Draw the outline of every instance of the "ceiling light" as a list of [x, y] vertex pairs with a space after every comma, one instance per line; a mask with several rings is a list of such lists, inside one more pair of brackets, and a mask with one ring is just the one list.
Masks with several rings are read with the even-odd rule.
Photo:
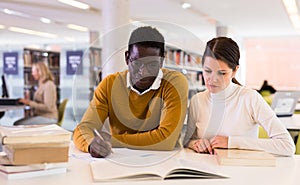
[[4, 25], [0, 25], [0, 29], [4, 29], [6, 27]]
[[300, 18], [298, 12], [299, 12], [298, 9], [297, 5], [296, 0], [282, 0], [282, 1], [289, 16], [290, 20], [292, 23], [295, 29], [296, 28], [298, 31], [300, 27]]
[[3, 9], [3, 12], [9, 15], [14, 15], [22, 17], [30, 18], [30, 16], [28, 14], [24, 14], [24, 13], [12, 10], [8, 9]]
[[73, 29], [79, 31], [85, 32], [88, 31], [88, 28], [81, 26], [72, 24], [68, 24], [67, 27], [71, 29]]
[[292, 14], [291, 16], [290, 14], [290, 19], [293, 24], [295, 28], [299, 29], [300, 27], [300, 16], [297, 14]]
[[86, 9], [85, 10], [90, 8], [90, 7], [89, 5], [78, 1], [72, 0], [56, 0], [58, 1], [65, 4], [78, 8], [82, 9]]
[[182, 3], [182, 7], [183, 9], [187, 9], [191, 7], [191, 4], [189, 3]]
[[7, 14], [11, 14], [10, 15], [14, 13], [12, 11], [8, 9], [4, 9], [3, 12]]
[[40, 21], [47, 24], [51, 23], [51, 20], [47, 18], [42, 17], [41, 16]]
[[16, 27], [9, 27], [9, 30], [15, 32], [27, 34], [39, 36], [43, 37], [52, 38], [57, 38], [57, 35], [49, 33], [36, 31], [22, 28]]
[[283, 3], [289, 15], [290, 14], [298, 13], [298, 10], [297, 5], [295, 0], [282, 0]]
[[296, 6], [296, 1], [294, 0], [282, 0], [282, 2], [283, 2], [285, 7], [291, 7]]

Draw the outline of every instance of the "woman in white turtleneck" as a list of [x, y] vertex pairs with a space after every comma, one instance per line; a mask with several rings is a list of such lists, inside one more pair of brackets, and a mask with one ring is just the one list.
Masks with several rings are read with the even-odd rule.
[[[199, 153], [208, 153], [213, 154], [213, 148], [233, 148], [246, 149], [263, 150], [270, 153], [289, 156], [294, 154], [295, 150], [295, 145], [290, 135], [268, 104], [264, 100], [255, 90], [241, 86], [234, 77], [239, 67], [239, 61], [240, 55], [238, 45], [232, 39], [225, 37], [220, 37], [212, 39], [208, 42], [203, 56], [203, 75], [207, 90], [199, 93], [192, 97], [190, 102], [187, 127], [184, 143], [185, 147], [188, 147]], [[267, 131], [269, 139], [262, 139], [258, 138], [258, 125], [260, 125]]]

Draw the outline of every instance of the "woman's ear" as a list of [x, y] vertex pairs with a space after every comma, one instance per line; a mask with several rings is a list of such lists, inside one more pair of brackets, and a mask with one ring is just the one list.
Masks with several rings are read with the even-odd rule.
[[127, 65], [128, 65], [129, 59], [129, 51], [125, 51], [125, 60]]
[[235, 69], [236, 70], [233, 70], [232, 78], [233, 76], [234, 78], [239, 68], [239, 65], [237, 65]]

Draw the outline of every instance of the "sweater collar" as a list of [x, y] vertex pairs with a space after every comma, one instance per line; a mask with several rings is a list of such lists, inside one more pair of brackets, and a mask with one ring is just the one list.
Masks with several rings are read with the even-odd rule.
[[234, 92], [237, 86], [237, 85], [232, 82], [230, 82], [230, 84], [223, 90], [217, 93], [210, 93], [210, 96], [213, 102], [215, 102], [226, 101]]

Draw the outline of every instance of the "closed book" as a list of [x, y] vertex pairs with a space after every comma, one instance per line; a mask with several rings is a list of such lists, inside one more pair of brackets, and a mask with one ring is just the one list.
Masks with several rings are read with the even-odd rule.
[[50, 163], [63, 162], [67, 162], [68, 160], [68, 156], [69, 146], [60, 146], [54, 147], [56, 146], [46, 147], [23, 147], [25, 148], [19, 147], [13, 147], [9, 145], [3, 145], [3, 150], [6, 154], [8, 159], [9, 159], [10, 164], [18, 165], [22, 165], [40, 163]]
[[32, 143], [30, 144], [39, 143], [50, 143], [59, 142], [57, 143], [65, 142], [69, 142], [71, 139], [71, 132], [70, 132], [55, 124], [51, 124], [49, 125], [31, 125], [9, 126], [0, 126], [0, 138], [2, 142], [3, 145], [20, 144], [27, 144]]
[[66, 162], [61, 162], [63, 163], [43, 163], [39, 164], [23, 165], [6, 165], [0, 164], [0, 171], [3, 173], [20, 173], [34, 171], [45, 170], [57, 168], [65, 168], [69, 166], [70, 165]]
[[20, 172], [12, 172], [10, 173], [4, 172], [0, 170], [0, 175], [4, 175], [8, 180], [15, 179], [22, 179], [35, 177], [51, 175], [55, 175], [68, 172], [67, 171], [67, 167], [61, 167], [57, 168], [46, 169], [30, 171]]
[[276, 166], [276, 158], [271, 154], [264, 151], [252, 150], [232, 149], [214, 149], [214, 152], [218, 162], [221, 165], [242, 166]]

